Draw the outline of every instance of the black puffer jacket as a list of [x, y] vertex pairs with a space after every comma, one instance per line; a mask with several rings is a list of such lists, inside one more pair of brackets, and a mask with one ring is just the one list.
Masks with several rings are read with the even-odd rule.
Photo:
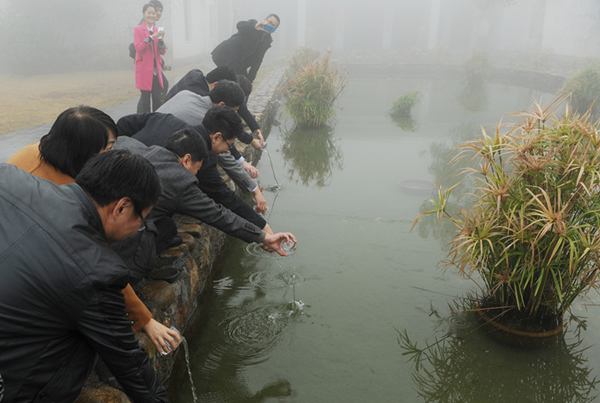
[[122, 291], [128, 281], [127, 272], [121, 260], [110, 248], [106, 241], [100, 216], [92, 202], [78, 185], [72, 184], [59, 187], [8, 164], [0, 164], [0, 282], [0, 373], [4, 381], [5, 393], [3, 402], [71, 402], [77, 397], [97, 354], [102, 358], [132, 400], [136, 402], [168, 402], [167, 394], [150, 364], [146, 353], [140, 346], [127, 319]]
[[[213, 50], [212, 55], [213, 60], [217, 66], [228, 66], [238, 74], [246, 75], [252, 83], [255, 79], [266, 52], [271, 46], [273, 40], [271, 34], [255, 29], [258, 20], [251, 19], [251, 20], [238, 22], [236, 27], [238, 31], [228, 39], [222, 42]], [[247, 71], [248, 67], [251, 70]]]

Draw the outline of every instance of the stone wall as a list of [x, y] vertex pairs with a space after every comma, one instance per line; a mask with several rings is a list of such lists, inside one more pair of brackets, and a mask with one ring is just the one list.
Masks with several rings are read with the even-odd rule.
[[[226, 242], [226, 234], [191, 217], [185, 216], [175, 216], [179, 234], [184, 240], [182, 245], [167, 250], [158, 257], [157, 266], [162, 267], [170, 266], [179, 269], [180, 273], [176, 280], [170, 283], [166, 281], [145, 279], [134, 287], [141, 299], [152, 312], [154, 319], [168, 326], [174, 326], [184, 334], [188, 325], [201, 310], [199, 303], [205, 291], [210, 288], [210, 277], [214, 263]], [[268, 136], [279, 105], [279, 86], [283, 79], [284, 74], [283, 70], [271, 71], [256, 87], [251, 96], [248, 107], [254, 114], [261, 127], [264, 138]], [[119, 385], [104, 364], [100, 361], [92, 375], [88, 380], [76, 402], [80, 403], [105, 402], [129, 402], [127, 396], [119, 389]], [[172, 371], [176, 356], [172, 354], [165, 356], [158, 354], [154, 346], [142, 331], [135, 333], [148, 353], [151, 362], [163, 383], [167, 381]], [[260, 157], [260, 153], [250, 146], [243, 144], [237, 144], [238, 148], [249, 162], [256, 163]], [[239, 192], [234, 183], [222, 172], [223, 178], [229, 186]]]

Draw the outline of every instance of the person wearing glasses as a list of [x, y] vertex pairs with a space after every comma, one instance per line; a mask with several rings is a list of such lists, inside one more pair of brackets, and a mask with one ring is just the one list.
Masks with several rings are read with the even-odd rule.
[[[112, 118], [102, 111], [92, 107], [82, 105], [65, 110], [59, 115], [48, 133], [41, 138], [40, 142], [26, 146], [9, 158], [8, 163], [13, 165], [36, 176], [47, 180], [57, 185], [71, 184], [83, 168], [86, 162], [96, 155], [111, 150], [116, 140], [117, 127]], [[128, 318], [134, 331], [143, 330], [159, 351], [166, 346], [165, 341], [172, 342], [172, 337], [179, 337], [177, 333], [153, 319], [150, 311], [139, 298], [131, 286], [127, 284], [122, 291]]]
[[[175, 213], [189, 215], [230, 235], [249, 243], [254, 242], [260, 244], [265, 250], [288, 256], [280, 247], [282, 239], [297, 241], [291, 233], [279, 233], [273, 234], [245, 219], [219, 204], [205, 194], [198, 185], [198, 178], [211, 169], [217, 171], [209, 159], [209, 154], [217, 154], [228, 149], [235, 139], [236, 135], [243, 130], [239, 116], [230, 108], [223, 106], [217, 106], [208, 111], [204, 123], [197, 128], [202, 130], [202, 134], [190, 127], [176, 132], [168, 137], [163, 147], [154, 145], [149, 147], [133, 138], [120, 136], [115, 144], [115, 149], [123, 149], [144, 157], [154, 166], [163, 186], [161, 194], [148, 218], [155, 220], [165, 216], [172, 217]], [[231, 118], [237, 118], [238, 124], [230, 125]], [[221, 180], [217, 173], [217, 180]]]
[[241, 21], [237, 23], [236, 27], [238, 31], [228, 39], [220, 43], [212, 52], [212, 59], [217, 66], [227, 66], [234, 70], [236, 74], [241, 74], [245, 76], [252, 82], [253, 82], [262, 63], [265, 54], [273, 42], [272, 35], [280, 24], [280, 18], [275, 14], [270, 14], [264, 20], [259, 22], [253, 19], [246, 21]]
[[[0, 255], [2, 259], [2, 279], [0, 287], [0, 372], [4, 380], [4, 402], [73, 402], [77, 397], [99, 356], [134, 403], [169, 402], [169, 398], [144, 350], [132, 330], [121, 291], [129, 282], [129, 274], [122, 260], [111, 250], [110, 245], [136, 233], [143, 218], [149, 213], [159, 196], [161, 187], [159, 178], [150, 163], [143, 158], [124, 151], [111, 150], [96, 155], [86, 162], [73, 183], [58, 186], [47, 180], [39, 178], [11, 164], [0, 164], [0, 234]], [[179, 342], [179, 336], [169, 339], [170, 343]]]

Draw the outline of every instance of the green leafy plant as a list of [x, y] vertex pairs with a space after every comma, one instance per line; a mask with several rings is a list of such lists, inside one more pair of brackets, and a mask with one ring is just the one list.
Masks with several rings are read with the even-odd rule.
[[284, 87], [284, 94], [286, 101], [286, 108], [292, 118], [298, 125], [308, 127], [317, 127], [324, 126], [335, 114], [334, 103], [347, 84], [348, 76], [333, 66], [330, 60], [330, 55], [328, 51], [327, 55], [311, 61], [311, 57], [298, 56], [292, 59], [297, 60], [304, 60], [302, 67], [294, 66], [288, 73], [286, 83]]
[[595, 117], [599, 117], [600, 113], [600, 66], [595, 65], [588, 67], [577, 73], [567, 80], [561, 91], [562, 93], [571, 94], [572, 104], [575, 110], [580, 113], [584, 113], [590, 110]]
[[449, 212], [447, 206], [453, 188], [439, 190], [437, 200], [430, 200], [434, 208], [420, 214], [414, 223], [423, 215], [436, 214], [439, 220], [450, 220], [458, 229], [451, 241], [448, 256], [444, 263], [469, 276], [478, 273], [483, 281], [484, 291], [483, 306], [500, 308], [507, 313], [502, 319], [519, 328], [537, 332], [556, 326], [577, 296], [598, 287], [600, 252], [600, 136], [587, 115], [579, 116], [571, 112], [560, 118], [553, 114], [554, 107], [563, 102], [563, 97], [544, 110], [537, 104], [533, 111], [517, 114], [521, 119], [507, 126], [497, 125], [495, 134], [489, 135], [483, 130], [481, 138], [459, 144], [452, 161], [470, 160], [470, 166], [461, 171], [463, 180], [474, 180], [474, 204], [456, 214]]
[[476, 50], [462, 63], [462, 69], [466, 77], [467, 83], [481, 82], [487, 78], [491, 72], [492, 64], [490, 56], [486, 51]]
[[412, 108], [417, 105], [420, 99], [419, 91], [415, 91], [411, 92], [407, 92], [396, 100], [392, 106], [390, 113], [391, 116], [397, 118], [403, 118], [410, 117]]

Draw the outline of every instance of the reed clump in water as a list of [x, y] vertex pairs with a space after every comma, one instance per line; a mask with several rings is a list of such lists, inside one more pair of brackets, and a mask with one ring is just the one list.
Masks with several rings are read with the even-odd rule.
[[590, 111], [594, 118], [600, 117], [600, 66], [590, 66], [580, 71], [567, 80], [561, 91], [562, 93], [571, 94], [571, 100], [574, 110], [581, 114]]
[[347, 73], [338, 69], [331, 63], [329, 50], [325, 56], [315, 58], [314, 52], [301, 49], [302, 54], [293, 56], [293, 65], [288, 71], [286, 83], [284, 87], [284, 93], [286, 101], [286, 109], [297, 125], [305, 127], [321, 127], [327, 124], [335, 115], [334, 104], [336, 100], [346, 86], [348, 79]]
[[[553, 112], [565, 98], [560, 98], [544, 110], [539, 104], [532, 111], [519, 113], [520, 120], [508, 125], [497, 125], [495, 133], [487, 134], [484, 129], [480, 138], [459, 145], [452, 161], [470, 161], [470, 167], [462, 170], [462, 180], [473, 179], [476, 202], [456, 215], [447, 210], [451, 189], [439, 189], [438, 198], [431, 201], [433, 209], [419, 215], [436, 214], [440, 220], [448, 220], [458, 228], [451, 242], [446, 264], [469, 276], [477, 274], [482, 278], [484, 308], [501, 306], [511, 313], [505, 319], [520, 313], [520, 331], [548, 331], [549, 317], [557, 324], [578, 296], [599, 288], [600, 239], [600, 134], [587, 113], [581, 117], [568, 109], [560, 116]], [[539, 324], [543, 330], [530, 330]]]

